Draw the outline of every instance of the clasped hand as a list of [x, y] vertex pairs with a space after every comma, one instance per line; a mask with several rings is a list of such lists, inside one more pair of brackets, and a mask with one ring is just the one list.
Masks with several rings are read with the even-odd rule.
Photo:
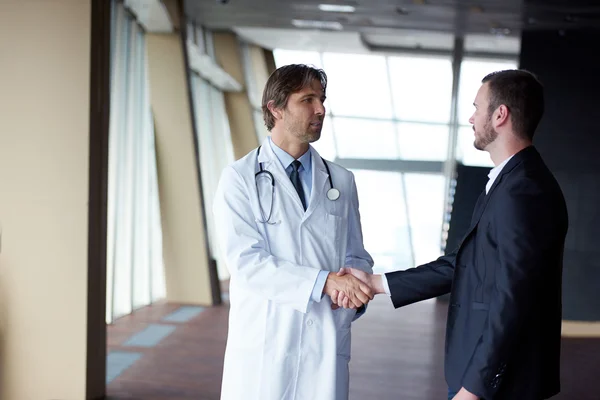
[[336, 309], [340, 307], [355, 309], [367, 304], [375, 295], [370, 283], [370, 274], [360, 270], [352, 268], [341, 268], [339, 272], [329, 274], [323, 291], [331, 297], [332, 304], [332, 308]]

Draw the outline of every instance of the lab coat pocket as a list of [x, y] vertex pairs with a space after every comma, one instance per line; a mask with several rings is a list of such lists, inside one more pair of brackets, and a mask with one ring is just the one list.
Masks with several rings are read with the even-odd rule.
[[314, 215], [306, 226], [307, 231], [303, 238], [303, 250], [305, 257], [306, 263], [310, 265], [317, 265], [320, 269], [330, 271], [337, 272], [341, 266], [340, 263], [345, 259], [341, 256], [340, 239], [340, 232], [342, 228], [343, 218], [323, 212], [318, 215]]
[[332, 255], [335, 259], [335, 265], [332, 266], [334, 271], [338, 271], [341, 266], [342, 268], [341, 261], [344, 257], [341, 254], [340, 243], [341, 231], [343, 222], [343, 218], [339, 216], [327, 213], [326, 216], [326, 226], [327, 230], [324, 232], [323, 240], [327, 241]]

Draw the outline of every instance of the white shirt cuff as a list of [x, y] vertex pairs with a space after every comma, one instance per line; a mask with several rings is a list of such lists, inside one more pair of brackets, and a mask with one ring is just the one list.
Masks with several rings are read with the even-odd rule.
[[329, 271], [321, 270], [318, 275], [314, 285], [311, 297], [311, 301], [312, 300], [316, 302], [320, 302], [321, 299], [323, 294], [323, 290], [329, 273]]
[[386, 277], [386, 274], [382, 274], [381, 276], [382, 284], [386, 294], [391, 297], [391, 293], [389, 287], [388, 281]]

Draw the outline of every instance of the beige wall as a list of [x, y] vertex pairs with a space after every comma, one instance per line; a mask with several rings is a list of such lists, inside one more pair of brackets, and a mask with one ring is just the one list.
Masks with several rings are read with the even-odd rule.
[[562, 325], [562, 336], [572, 338], [600, 338], [600, 322], [584, 321], [569, 321], [563, 320]]
[[269, 77], [272, 72], [269, 68], [264, 49], [255, 45], [248, 45], [250, 62], [252, 66], [252, 78], [254, 79], [255, 85], [257, 91], [256, 96], [259, 101], [258, 107], [262, 106], [261, 105], [263, 91]]
[[224, 93], [227, 114], [228, 116], [235, 159], [239, 159], [258, 146], [258, 139], [255, 128], [250, 101], [247, 95], [242, 62], [241, 51], [237, 37], [233, 33], [225, 32], [220, 32], [213, 35], [216, 59], [220, 66], [230, 75], [244, 86], [244, 90], [240, 92], [228, 92]]
[[85, 398], [87, 317], [88, 183], [90, 68], [90, 0], [55, 0], [51, 1], [1, 0], [0, 6], [0, 224], [2, 231], [0, 259], [0, 398], [8, 400], [80, 400]]
[[159, 190], [162, 218], [163, 246], [167, 292], [167, 301], [207, 305], [212, 304], [207, 251], [198, 176], [198, 170], [189, 101], [184, 56], [179, 34], [147, 34], [147, 45], [151, 103], [155, 121]]

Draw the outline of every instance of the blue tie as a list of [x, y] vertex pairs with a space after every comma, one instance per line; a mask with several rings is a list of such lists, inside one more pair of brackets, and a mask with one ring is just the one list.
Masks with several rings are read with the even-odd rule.
[[302, 164], [299, 160], [295, 160], [291, 163], [292, 167], [292, 171], [290, 175], [290, 179], [297, 192], [299, 196], [304, 209], [306, 212], [306, 206], [303, 188], [301, 182], [298, 170]]

